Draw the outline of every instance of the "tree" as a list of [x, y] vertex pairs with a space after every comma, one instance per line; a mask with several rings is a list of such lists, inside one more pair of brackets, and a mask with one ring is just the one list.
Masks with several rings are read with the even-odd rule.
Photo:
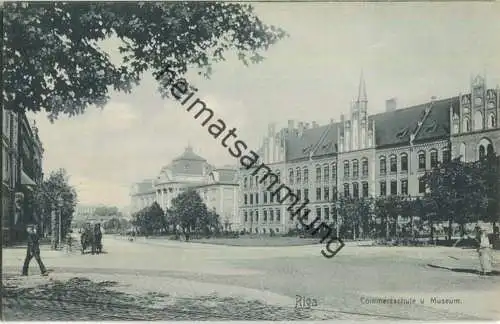
[[113, 206], [114, 207], [106, 206], [100, 206], [96, 208], [93, 214], [95, 216], [99, 218], [108, 217], [114, 216], [119, 217], [120, 215], [118, 208]]
[[479, 163], [464, 163], [458, 158], [445, 163], [441, 163], [434, 169], [426, 172], [422, 179], [425, 183], [428, 190], [425, 197], [430, 200], [435, 209], [438, 219], [448, 220], [448, 238], [451, 239], [453, 232], [452, 226], [454, 221], [460, 225], [462, 236], [465, 230], [464, 225], [469, 222], [477, 221], [487, 205], [487, 193], [485, 184], [481, 176], [481, 169]]
[[214, 211], [208, 211], [207, 207], [202, 200], [201, 196], [195, 190], [187, 190], [172, 200], [172, 207], [169, 212], [172, 224], [176, 227], [178, 224], [183, 232], [188, 240], [191, 233], [199, 234], [201, 231], [206, 235], [220, 231], [221, 225], [219, 215]]
[[104, 222], [103, 225], [104, 230], [108, 233], [116, 233], [126, 229], [126, 223], [124, 223], [121, 218], [116, 217], [114, 217]]
[[379, 197], [374, 201], [374, 207], [376, 216], [380, 219], [380, 226], [379, 231], [387, 240], [391, 237], [396, 237], [398, 233], [397, 229], [398, 227], [398, 217], [408, 211], [408, 207], [407, 197], [403, 196], [393, 195], [389, 195], [391, 196]]
[[[17, 111], [47, 111], [52, 122], [60, 113], [71, 116], [83, 113], [89, 105], [103, 107], [108, 100], [110, 88], [128, 93], [141, 79], [144, 72], [150, 70], [157, 79], [168, 65], [181, 76], [191, 67], [197, 67], [200, 73], [209, 78], [212, 71], [212, 64], [224, 60], [227, 52], [235, 50], [240, 60], [245, 64], [258, 62], [263, 58], [260, 53], [286, 35], [283, 30], [263, 23], [255, 14], [251, 5], [220, 2], [84, 2], [78, 3], [56, 2], [45, 3], [23, 2], [8, 2], [3, 5], [3, 28], [4, 32], [3, 63], [3, 100], [6, 108]], [[124, 44], [118, 48], [124, 61], [117, 65], [112, 63], [108, 54], [100, 49], [97, 43], [113, 37], [122, 40]], [[169, 96], [163, 88], [162, 95]]]
[[[58, 212], [59, 210], [58, 201], [59, 196], [62, 200], [61, 215], [61, 231], [63, 238], [67, 233], [71, 224], [75, 207], [77, 203], [77, 196], [76, 191], [69, 183], [69, 177], [65, 169], [61, 169], [52, 172], [47, 179], [45, 179], [41, 185], [35, 189], [34, 195], [35, 199], [36, 209], [41, 211], [41, 215], [39, 215], [37, 221], [45, 225], [47, 225], [44, 230], [46, 232], [52, 229], [50, 225], [52, 220], [51, 215], [54, 206]], [[56, 229], [59, 225], [59, 217], [56, 217]]]
[[145, 234], [150, 235], [156, 232], [160, 232], [166, 228], [166, 224], [165, 215], [162, 209], [155, 201], [152, 205], [144, 208], [133, 215], [132, 224], [139, 228], [140, 232]]

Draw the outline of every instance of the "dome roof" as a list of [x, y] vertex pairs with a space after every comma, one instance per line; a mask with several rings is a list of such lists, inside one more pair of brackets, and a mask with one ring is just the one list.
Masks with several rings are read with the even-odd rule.
[[192, 147], [190, 146], [188, 146], [182, 155], [174, 159], [173, 161], [180, 161], [184, 160], [195, 161], [201, 161], [205, 162], [207, 160], [202, 157], [194, 153]]

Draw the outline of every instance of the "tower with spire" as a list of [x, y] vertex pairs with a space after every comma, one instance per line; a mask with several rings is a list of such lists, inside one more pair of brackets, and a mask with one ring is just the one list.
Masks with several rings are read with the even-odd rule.
[[358, 150], [372, 147], [373, 139], [373, 131], [369, 124], [367, 109], [368, 98], [367, 98], [366, 85], [363, 72], [362, 70], [360, 78], [357, 97], [351, 102], [350, 117], [349, 119], [344, 121], [344, 133], [343, 140], [344, 140], [343, 151], [349, 151]]

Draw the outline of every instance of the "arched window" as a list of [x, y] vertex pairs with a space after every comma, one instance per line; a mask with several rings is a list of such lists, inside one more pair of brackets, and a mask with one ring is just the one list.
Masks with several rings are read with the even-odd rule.
[[482, 159], [488, 155], [494, 154], [493, 146], [491, 141], [487, 138], [482, 138], [478, 144], [478, 159]]
[[289, 169], [289, 184], [293, 184], [294, 182], [294, 174], [293, 169]]
[[491, 128], [495, 128], [496, 126], [496, 119], [494, 113], [490, 113], [488, 119], [488, 127]]
[[304, 179], [303, 177], [304, 183], [308, 183], [308, 169], [309, 168], [305, 167], [303, 169], [303, 173]]
[[350, 184], [346, 183], [344, 185], [344, 197], [350, 197], [350, 194], [349, 185]]
[[386, 173], [386, 160], [385, 156], [381, 156], [379, 161], [380, 163], [379, 170], [380, 168], [380, 173], [381, 175], [385, 175]]
[[442, 161], [445, 163], [450, 162], [451, 158], [450, 150], [448, 148], [444, 148], [442, 151]]
[[419, 170], [425, 170], [426, 168], [426, 155], [424, 151], [422, 151], [418, 153], [418, 164]]
[[484, 146], [482, 145], [480, 145], [479, 148], [479, 159], [482, 160], [486, 155], [486, 151]]
[[243, 185], [244, 189], [247, 189], [248, 187], [248, 181], [247, 177], [244, 177], [243, 181]]
[[402, 153], [401, 156], [401, 171], [408, 171], [408, 155], [406, 153]]
[[277, 175], [278, 181], [277, 183], [280, 183], [281, 182], [281, 178], [280, 171], [278, 170], [274, 173]]
[[316, 165], [316, 182], [319, 183], [321, 182], [321, 167], [320, 165]]
[[353, 177], [356, 178], [359, 176], [359, 165], [358, 160], [354, 160], [352, 161], [353, 165]]
[[362, 161], [362, 176], [366, 177], [367, 175], [368, 177], [368, 160], [367, 158], [363, 158]]
[[476, 111], [475, 114], [474, 122], [475, 130], [481, 130], [484, 128], [483, 117], [482, 113], [480, 111]]
[[470, 125], [470, 121], [468, 117], [465, 117], [463, 120], [463, 131], [466, 132], [470, 132], [471, 128]]
[[253, 178], [251, 175], [249, 178], [249, 187], [252, 188], [253, 188]]
[[296, 183], [299, 184], [300, 184], [302, 180], [301, 177], [301, 170], [298, 166], [296, 169]]
[[337, 176], [337, 166], [335, 162], [334, 161], [331, 165], [332, 175], [332, 181], [334, 181], [335, 183]]
[[390, 158], [390, 172], [392, 173], [397, 172], [397, 159], [396, 155], [391, 155]]
[[349, 178], [350, 172], [349, 161], [344, 161], [344, 178]]
[[328, 164], [324, 164], [323, 167], [323, 180], [325, 183], [329, 182], [330, 178], [329, 171], [330, 171], [329, 166]]
[[355, 198], [359, 198], [359, 184], [356, 182], [354, 182], [353, 185], [353, 197]]
[[438, 153], [436, 149], [432, 149], [430, 152], [430, 163], [431, 168], [433, 168], [437, 167], [438, 163]]

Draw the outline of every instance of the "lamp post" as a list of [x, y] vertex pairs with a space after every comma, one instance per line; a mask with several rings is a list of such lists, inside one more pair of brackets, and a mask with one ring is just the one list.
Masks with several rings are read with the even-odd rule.
[[55, 234], [56, 230], [56, 207], [54, 203], [52, 203], [51, 207], [51, 249], [54, 250], [56, 249], [56, 238]]
[[336, 237], [338, 238], [340, 234], [340, 227], [339, 222], [340, 216], [339, 218], [340, 210], [340, 203], [337, 199], [336, 204]]
[[60, 197], [58, 197], [57, 200], [59, 216], [59, 236], [58, 245], [59, 249], [61, 247], [62, 239], [62, 213], [63, 199]]

